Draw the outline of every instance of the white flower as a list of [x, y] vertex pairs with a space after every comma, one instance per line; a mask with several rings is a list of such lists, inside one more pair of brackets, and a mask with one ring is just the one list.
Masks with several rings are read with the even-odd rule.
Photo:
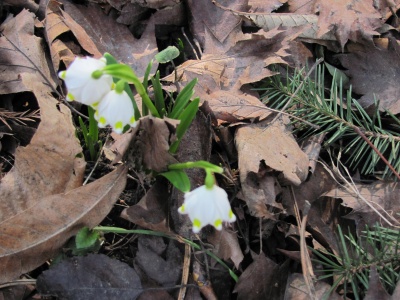
[[111, 90], [106, 94], [98, 105], [95, 117], [98, 121], [98, 126], [103, 129], [105, 126], [110, 125], [116, 133], [121, 134], [125, 125], [135, 126], [134, 108], [131, 100], [127, 93], [123, 90], [120, 94], [115, 90]]
[[106, 66], [106, 62], [104, 58], [100, 59], [95, 59], [90, 57], [82, 58], [77, 57], [67, 70], [59, 73], [59, 77], [64, 80], [68, 91], [67, 100], [71, 101], [75, 100], [87, 105], [91, 105], [95, 107], [105, 94], [110, 91], [113, 83], [112, 76], [97, 74], [93, 77], [93, 73], [102, 69]]
[[227, 194], [223, 189], [215, 185], [210, 189], [203, 185], [190, 192], [184, 194], [185, 199], [183, 204], [177, 211], [183, 214], [188, 214], [193, 224], [193, 232], [198, 233], [201, 229], [203, 227], [209, 224], [214, 226], [216, 229], [221, 230], [223, 221], [230, 222], [234, 222], [236, 218], [232, 211]]

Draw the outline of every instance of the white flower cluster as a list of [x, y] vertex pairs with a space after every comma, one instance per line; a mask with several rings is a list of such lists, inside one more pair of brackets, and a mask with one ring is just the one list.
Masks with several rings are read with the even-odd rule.
[[64, 80], [68, 91], [67, 100], [72, 101], [77, 101], [86, 105], [90, 105], [96, 110], [95, 117], [98, 122], [98, 126], [103, 128], [109, 124], [116, 133], [122, 133], [123, 129], [126, 125], [135, 126], [134, 108], [131, 100], [127, 93], [123, 90], [115, 89], [112, 76], [100, 72], [106, 65], [106, 58], [96, 59], [90, 57], [82, 58], [77, 57], [67, 70], [59, 73], [59, 77]]

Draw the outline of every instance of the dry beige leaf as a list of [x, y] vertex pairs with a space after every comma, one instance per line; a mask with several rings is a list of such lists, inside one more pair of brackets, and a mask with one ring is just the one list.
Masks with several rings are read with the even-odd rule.
[[[191, 31], [196, 39], [197, 39], [204, 48], [206, 48], [205, 38], [205, 32], [210, 31], [213, 36], [221, 43], [222, 43], [239, 27], [241, 22], [240, 18], [225, 10], [215, 7], [211, 1], [205, 1], [189, 0], [188, 5], [192, 18], [191, 23]], [[223, 5], [240, 10], [247, 8], [247, 0], [219, 0]]]
[[168, 182], [165, 178], [159, 176], [143, 198], [137, 204], [125, 209], [121, 214], [121, 217], [144, 228], [161, 232], [171, 233], [167, 223], [167, 211], [169, 199]]
[[0, 264], [2, 268], [0, 275], [0, 284], [15, 279], [20, 275], [32, 270], [54, 256], [67, 240], [74, 235], [84, 226], [93, 227], [100, 223], [109, 212], [125, 187], [127, 170], [126, 166], [121, 166], [115, 170], [90, 184], [77, 188], [66, 193], [47, 196], [34, 203], [28, 203], [26, 207], [20, 210], [13, 216], [2, 220], [0, 224], [0, 238], [1, 242], [0, 253]]
[[318, 0], [315, 5], [315, 12], [319, 13], [318, 20], [318, 37], [321, 37], [331, 32], [335, 35], [343, 50], [344, 46], [349, 39], [355, 42], [359, 42], [361, 43], [366, 40], [372, 41], [372, 36], [380, 34], [375, 30], [378, 28], [384, 23], [379, 12], [375, 9], [375, 0], [365, 0], [361, 1], [355, 0], [338, 0], [334, 1]]
[[[59, 68], [60, 62], [62, 62], [68, 67], [76, 57], [72, 50], [64, 44], [64, 42], [59, 39], [61, 35], [71, 30], [67, 24], [61, 10], [60, 3], [55, 0], [50, 0], [46, 8], [46, 17], [44, 21], [45, 25], [45, 34], [47, 42], [49, 46], [52, 61], [55, 72], [58, 72]], [[78, 26], [80, 25], [75, 24], [75, 32], [81, 36], [83, 35], [83, 39], [90, 39], [87, 35], [85, 37], [85, 32]], [[87, 50], [89, 53], [99, 55], [98, 51], [92, 45], [92, 49], [88, 48]]]
[[[138, 77], [143, 76], [148, 64], [154, 57], [154, 55], [158, 53], [158, 49], [155, 34], [155, 24], [157, 24], [157, 18], [155, 13], [148, 21], [145, 30], [142, 34], [140, 39], [136, 39], [125, 25], [117, 23], [111, 15], [106, 15], [97, 3], [93, 3], [89, 2], [87, 6], [83, 5], [76, 5], [69, 1], [63, 1], [65, 12], [63, 15], [67, 18], [66, 12], [69, 16], [73, 16], [73, 20], [83, 28], [86, 35], [86, 39], [90, 40], [97, 48], [101, 54], [107, 52], [111, 54], [119, 61], [130, 66], [135, 72]], [[158, 63], [154, 62], [152, 70], [154, 73], [157, 68]], [[82, 46], [84, 42], [78, 39], [79, 42]], [[76, 34], [73, 28], [70, 29]]]
[[16, 148], [14, 168], [0, 181], [0, 221], [7, 219], [30, 206], [40, 202], [46, 196], [67, 192], [78, 187], [82, 184], [85, 166], [84, 158], [78, 158], [82, 151], [79, 141], [75, 135], [75, 128], [72, 123], [70, 110], [56, 101], [50, 94], [49, 88], [41, 83], [35, 74], [23, 73], [20, 78], [25, 90], [33, 91], [39, 105], [41, 116], [41, 121], [35, 135], [28, 146]]
[[245, 270], [241, 275], [234, 289], [234, 293], [238, 293], [238, 300], [252, 300], [271, 299], [275, 299], [270, 296], [274, 294], [273, 288], [271, 288], [275, 286], [275, 279], [278, 275], [279, 271], [279, 266], [262, 252], [259, 255], [255, 256], [254, 260]]
[[176, 160], [169, 152], [170, 145], [176, 140], [175, 131], [179, 121], [177, 120], [167, 118], [163, 119], [147, 116], [141, 119], [134, 131], [135, 135], [130, 144], [129, 148], [126, 152], [126, 157], [129, 165], [138, 169], [152, 170], [158, 172], [162, 172], [166, 171], [169, 164], [176, 163]]
[[[246, 119], [265, 119], [270, 113], [265, 107], [259, 99], [252, 94], [246, 94], [241, 90], [243, 85], [257, 81], [276, 74], [265, 67], [278, 63], [286, 63], [282, 58], [288, 55], [285, 51], [292, 36], [285, 35], [281, 30], [273, 30], [269, 32], [261, 34], [242, 34], [237, 36], [241, 40], [236, 40], [234, 45], [226, 51], [226, 46], [219, 47], [218, 41], [209, 34], [206, 35], [207, 47], [207, 51], [214, 54], [204, 54], [201, 60], [191, 60], [187, 61], [178, 67], [177, 70], [180, 85], [183, 85], [195, 78], [198, 78], [198, 83], [195, 88], [195, 96], [198, 96], [202, 102], [207, 101], [212, 111], [216, 113], [217, 118], [221, 122], [235, 122]], [[173, 74], [163, 79], [174, 82], [176, 76]], [[224, 53], [217, 53], [222, 50]]]
[[236, 232], [231, 231], [224, 228], [220, 231], [215, 230], [207, 236], [207, 241], [211, 243], [214, 246], [213, 251], [217, 256], [225, 260], [231, 259], [237, 269], [239, 269], [239, 266], [242, 261], [244, 256], [239, 244], [238, 239]]
[[269, 216], [268, 210], [266, 205], [282, 208], [280, 204], [275, 202], [275, 197], [280, 191], [275, 178], [272, 173], [274, 171], [282, 172], [284, 179], [291, 184], [298, 186], [307, 178], [308, 172], [308, 157], [299, 147], [295, 140], [282, 124], [276, 123], [263, 128], [262, 124], [255, 124], [242, 127], [237, 130], [235, 141], [238, 153], [239, 161], [240, 178], [244, 199], [247, 203], [252, 214], [259, 216]]
[[[285, 298], [287, 300], [307, 300], [311, 299], [303, 275], [298, 273], [294, 273], [289, 275], [286, 287]], [[331, 287], [330, 285], [322, 281], [318, 281], [315, 285], [315, 292], [314, 299], [324, 299], [324, 297], [330, 293], [328, 300], [339, 300], [344, 299], [335, 292], [331, 293], [330, 291]]]
[[[39, 75], [39, 70], [47, 79], [54, 86], [49, 68], [45, 57], [43, 40], [34, 35], [34, 25], [35, 15], [23, 9], [17, 16], [7, 18], [0, 27], [2, 34], [0, 38], [0, 65], [2, 69], [0, 73], [0, 82], [4, 83], [0, 85], [0, 94], [18, 93], [25, 91], [29, 91], [21, 81], [20, 73], [33, 73], [38, 74], [37, 80], [41, 82], [46, 80]], [[18, 47], [19, 51], [15, 48]]]
[[[382, 220], [373, 209], [374, 208], [378, 211], [383, 214], [383, 216], [389, 219], [387, 214], [400, 222], [400, 219], [397, 213], [400, 212], [400, 205], [398, 199], [400, 188], [399, 184], [395, 182], [382, 182], [378, 181], [371, 184], [356, 184], [352, 187], [357, 188], [359, 195], [354, 192], [350, 188], [338, 187], [326, 193], [325, 195], [337, 199], [342, 199], [343, 203], [342, 205], [353, 210], [351, 214], [347, 215], [348, 218], [353, 218], [358, 220], [362, 219], [363, 222], [372, 227], [377, 223], [381, 223]], [[358, 196], [360, 195], [367, 201], [365, 201]], [[366, 227], [360, 226], [362, 230]]]
[[270, 13], [273, 11], [278, 9], [288, 1], [286, 0], [249, 0], [247, 5], [251, 6], [251, 12], [264, 13]]

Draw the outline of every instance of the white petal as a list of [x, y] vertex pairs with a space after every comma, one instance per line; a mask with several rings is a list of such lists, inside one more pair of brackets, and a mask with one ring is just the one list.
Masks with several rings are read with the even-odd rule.
[[223, 221], [232, 222], [236, 220], [231, 208], [226, 192], [222, 189], [216, 186], [211, 189], [207, 189], [205, 186], [201, 186], [190, 192], [185, 194], [185, 200], [183, 206], [178, 211], [184, 214], [188, 214], [193, 224], [193, 232], [197, 232], [201, 230], [201, 228], [207, 225], [213, 225], [216, 229], [221, 230]]
[[124, 91], [120, 94], [113, 90], [105, 95], [99, 104], [97, 108], [97, 118], [99, 122], [99, 126], [110, 125], [116, 133], [122, 133], [123, 129], [126, 125], [130, 125], [134, 123], [134, 111], [132, 102], [128, 94]]

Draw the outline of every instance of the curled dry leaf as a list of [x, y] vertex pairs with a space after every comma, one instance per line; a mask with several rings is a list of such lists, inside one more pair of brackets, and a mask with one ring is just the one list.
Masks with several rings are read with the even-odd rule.
[[2, 270], [0, 277], [1, 282], [14, 279], [22, 273], [32, 270], [50, 258], [66, 240], [72, 236], [83, 226], [95, 226], [104, 218], [125, 186], [125, 169], [121, 167], [114, 172], [87, 186], [81, 187], [86, 162], [78, 156], [82, 151], [76, 136], [69, 109], [59, 104], [50, 94], [49, 87], [42, 84], [39, 78], [34, 74], [24, 72], [21, 76], [21, 82], [26, 89], [33, 92], [38, 102], [41, 112], [41, 122], [29, 145], [25, 147], [20, 147], [16, 150], [14, 167], [2, 180], [0, 184], [0, 236], [1, 243], [0, 254], [0, 263]]
[[147, 192], [145, 196], [140, 200], [138, 204], [128, 207], [121, 213], [121, 217], [142, 227], [152, 230], [169, 233], [170, 230], [167, 224], [167, 210], [169, 199], [168, 181], [164, 177], [158, 176], [155, 183], [152, 186]]
[[[75, 55], [80, 53], [75, 49], [79, 47], [71, 42], [68, 45], [64, 43], [61, 36], [65, 33], [70, 31], [74, 34], [78, 41], [85, 50], [96, 57], [100, 57], [101, 55], [95, 45], [82, 27], [78, 24], [66, 13], [61, 10], [61, 3], [55, 0], [50, 0], [46, 8], [45, 29], [46, 40], [49, 46], [52, 61], [54, 70], [58, 73], [60, 62], [63, 62], [67, 67], [72, 63], [75, 58]], [[75, 45], [75, 47], [71, 46]]]
[[231, 259], [237, 269], [239, 269], [239, 266], [242, 261], [244, 256], [239, 244], [237, 235], [235, 232], [227, 230], [224, 228], [220, 231], [214, 230], [212, 234], [208, 235], [207, 240], [214, 246], [213, 251], [217, 256], [225, 260]]
[[277, 123], [264, 127], [260, 124], [256, 124], [240, 127], [237, 131], [235, 141], [238, 153], [241, 185], [244, 198], [247, 203], [252, 214], [259, 216], [270, 216], [266, 205], [270, 205], [281, 208], [281, 205], [275, 202], [275, 197], [279, 191], [279, 187], [274, 176], [268, 175], [268, 168], [282, 173], [285, 180], [294, 185], [298, 186], [307, 178], [308, 172], [308, 157], [299, 147], [295, 140], [282, 124]]
[[158, 172], [162, 172], [166, 171], [169, 164], [176, 163], [176, 160], [169, 152], [170, 145], [176, 140], [175, 131], [176, 133], [176, 127], [179, 123], [179, 120], [167, 119], [169, 118], [161, 119], [149, 116], [141, 118], [136, 128], [134, 129], [136, 134], [130, 144], [129, 148], [126, 152], [126, 157], [128, 165], [136, 167], [136, 169], [146, 169]]
[[0, 263], [2, 270], [0, 277], [0, 283], [13, 280], [20, 275], [37, 267], [56, 254], [59, 249], [69, 238], [73, 236], [84, 226], [92, 227], [100, 223], [109, 212], [125, 187], [127, 168], [121, 165], [116, 170], [89, 184], [62, 194], [51, 195], [41, 198], [39, 202], [32, 205], [28, 204], [26, 208], [19, 210], [18, 214], [2, 220], [0, 224], [0, 237], [1, 241], [0, 256]]
[[[139, 77], [143, 76], [148, 64], [158, 52], [155, 34], [156, 17], [152, 16], [148, 22], [147, 26], [140, 39], [135, 39], [127, 26], [117, 23], [111, 16], [107, 16], [97, 4], [89, 2], [87, 6], [83, 5], [76, 5], [69, 1], [63, 0], [65, 11], [65, 15], [67, 21], [67, 14], [73, 17], [75, 22], [81, 26], [89, 37], [89, 40], [95, 44], [100, 53], [109, 52], [119, 61], [130, 66]], [[152, 70], [155, 71], [158, 65], [155, 61]], [[78, 42], [83, 46], [81, 41]]]
[[[324, 195], [338, 199], [342, 199], [344, 206], [353, 210], [351, 214], [346, 217], [351, 218], [356, 218], [360, 222], [359, 218], [369, 226], [373, 226], [377, 223], [382, 223], [382, 220], [376, 211], [380, 213], [391, 222], [395, 223], [400, 221], [399, 216], [395, 213], [400, 211], [400, 207], [398, 199], [400, 188], [399, 184], [395, 182], [385, 182], [377, 181], [371, 184], [355, 184], [350, 187], [338, 187], [331, 190]], [[360, 230], [366, 228], [360, 224]]]
[[278, 274], [279, 267], [276, 263], [264, 255], [264, 253], [255, 256], [254, 260], [245, 270], [240, 277], [235, 287], [234, 292], [238, 293], [238, 300], [246, 299], [247, 300], [251, 300], [272, 299], [271, 296], [273, 293], [273, 287], [275, 287], [274, 277]]
[[67, 192], [82, 185], [85, 166], [85, 160], [77, 156], [83, 151], [75, 134], [75, 129], [73, 125], [70, 110], [64, 106], [58, 104], [56, 100], [50, 96], [50, 89], [41, 83], [38, 77], [33, 74], [25, 73], [20, 76], [25, 89], [33, 92], [39, 104], [41, 116], [41, 121], [38, 128], [29, 145], [25, 147], [20, 147], [16, 150], [14, 167], [2, 180], [0, 184], [0, 199], [4, 199], [0, 204], [0, 222], [40, 202], [46, 196]]
[[[304, 280], [304, 275], [297, 273], [293, 273], [289, 275], [286, 287], [285, 298], [283, 299], [292, 300], [307, 300], [311, 299], [307, 286]], [[344, 299], [335, 292], [330, 292], [331, 286], [323, 281], [318, 281], [315, 285], [315, 292], [314, 299], [320, 299], [337, 300]], [[324, 297], [330, 293], [329, 299]]]
[[0, 38], [0, 64], [1, 68], [0, 77], [0, 82], [8, 84], [0, 84], [0, 94], [18, 93], [25, 91], [31, 91], [21, 81], [19, 74], [24, 73], [31, 73], [39, 75], [36, 80], [43, 82], [44, 80], [39, 73], [39, 70], [49, 81], [51, 85], [54, 85], [45, 55], [43, 41], [42, 39], [34, 35], [34, 21], [35, 15], [26, 10], [22, 10], [16, 17], [11, 16], [4, 21], [0, 28], [2, 35]]

